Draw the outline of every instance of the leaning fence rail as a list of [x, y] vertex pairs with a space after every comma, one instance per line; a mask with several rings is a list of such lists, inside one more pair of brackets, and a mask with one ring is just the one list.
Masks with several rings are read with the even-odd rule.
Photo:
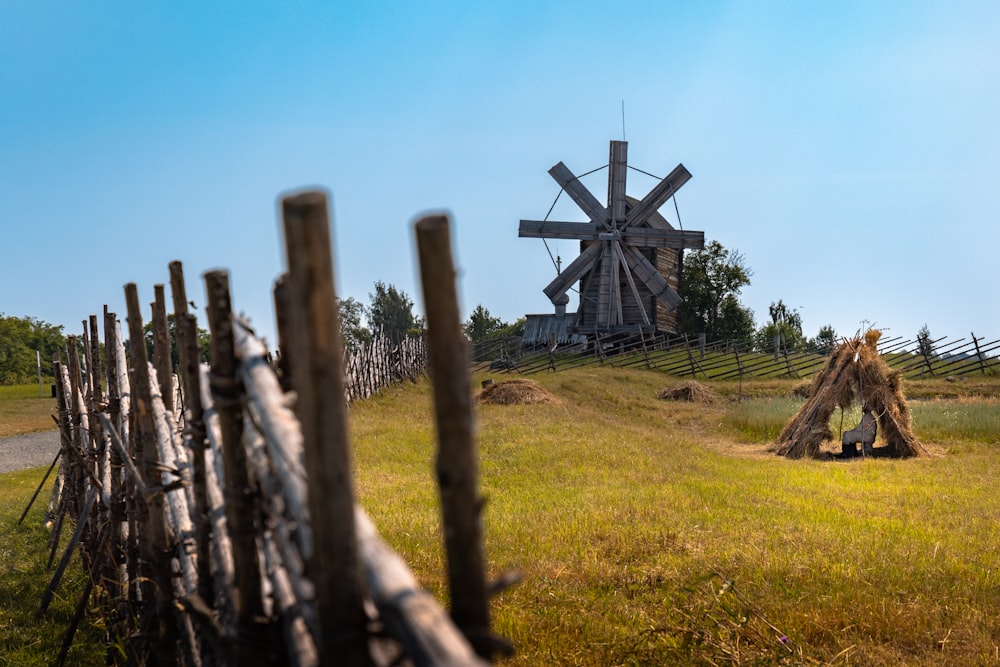
[[[88, 582], [56, 663], [62, 664], [87, 604], [102, 611], [109, 642], [108, 663], [179, 665], [481, 665], [513, 648], [490, 630], [486, 596], [502, 587], [486, 583], [470, 401], [438, 398], [455, 395], [456, 372], [468, 373], [468, 353], [459, 332], [452, 277], [448, 219], [434, 216], [416, 224], [422, 259], [444, 273], [425, 274], [425, 301], [439, 304], [428, 316], [429, 337], [442, 350], [433, 357], [437, 430], [440, 435], [439, 476], [451, 613], [421, 588], [403, 561], [382, 540], [366, 514], [354, 501], [349, 444], [341, 420], [349, 401], [369, 396], [387, 383], [408, 380], [423, 372], [428, 356], [423, 340], [378, 341], [352, 357], [343, 355], [336, 319], [325, 195], [312, 191], [283, 200], [289, 266], [282, 306], [298, 337], [280, 341], [285, 374], [276, 373], [265, 345], [233, 312], [225, 270], [205, 274], [212, 341], [212, 364], [198, 363], [194, 318], [186, 311], [181, 264], [170, 265], [181, 360], [179, 379], [169, 366], [163, 311], [154, 317], [154, 360], [147, 359], [144, 345], [134, 346], [127, 356], [117, 317], [105, 311], [105, 350], [71, 340], [68, 363], [55, 363], [61, 442], [60, 465], [50, 504], [53, 557], [63, 525], [76, 524], [39, 608], [44, 614], [73, 552], [80, 551]], [[130, 339], [143, 340], [137, 288], [126, 285]], [[90, 342], [97, 337], [96, 318], [91, 318]], [[163, 303], [163, 291], [158, 289], [154, 313]], [[124, 648], [124, 659], [110, 647]]]

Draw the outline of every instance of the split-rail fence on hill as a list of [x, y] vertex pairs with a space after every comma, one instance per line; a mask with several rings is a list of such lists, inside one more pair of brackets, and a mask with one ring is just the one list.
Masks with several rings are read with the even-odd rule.
[[[473, 357], [477, 369], [491, 368], [500, 372], [530, 374], [547, 371], [556, 371], [596, 364], [618, 367], [656, 369], [672, 375], [710, 380], [724, 380], [809, 377], [822, 368], [828, 351], [820, 349], [792, 349], [779, 343], [766, 352], [758, 351], [756, 341], [706, 341], [704, 337], [697, 338], [669, 335], [618, 334], [592, 337], [587, 343], [553, 343], [548, 346], [524, 346], [518, 337], [489, 339], [474, 346]], [[961, 377], [973, 375], [997, 375], [1000, 371], [1000, 340], [990, 340], [970, 334], [970, 338], [907, 339], [900, 337], [884, 337], [879, 340], [878, 350], [890, 367], [900, 370], [906, 377]]]
[[[163, 285], [156, 287], [152, 315], [154, 337], [151, 361], [143, 343], [125, 348], [119, 320], [105, 306], [102, 355], [96, 315], [85, 323], [82, 342], [71, 340], [67, 360], [55, 364], [61, 447], [49, 516], [53, 522], [50, 567], [58, 553], [62, 526], [76, 525], [38, 609], [44, 614], [74, 553], [78, 552], [89, 577], [56, 664], [62, 664], [86, 608], [99, 609], [108, 635], [107, 663], [137, 665], [482, 665], [513, 647], [490, 631], [489, 596], [515, 580], [513, 575], [486, 582], [467, 346], [460, 327], [447, 218], [432, 215], [415, 223], [428, 328], [426, 342], [379, 343], [345, 368], [334, 290], [326, 195], [307, 191], [281, 201], [289, 272], [275, 285], [280, 364], [270, 364], [266, 348], [233, 313], [226, 271], [206, 272], [207, 314], [212, 336], [211, 365], [199, 364], [194, 315], [189, 313], [181, 263], [169, 265], [181, 368], [172, 370]], [[422, 371], [427, 360], [431, 366], [438, 449], [436, 462], [450, 603], [448, 612], [419, 585], [404, 562], [382, 540], [354, 496], [346, 421], [347, 399], [369, 396], [382, 381], [404, 379]], [[137, 287], [125, 285], [129, 339], [144, 341]]]

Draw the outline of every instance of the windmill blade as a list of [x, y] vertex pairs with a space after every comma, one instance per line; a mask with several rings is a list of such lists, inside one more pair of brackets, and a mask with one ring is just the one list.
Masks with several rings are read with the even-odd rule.
[[599, 232], [605, 227], [588, 222], [571, 222], [551, 221], [521, 220], [519, 225], [518, 236], [524, 238], [568, 239], [581, 240], [596, 240]]
[[645, 257], [634, 247], [627, 246], [623, 248], [626, 261], [635, 275], [647, 287], [657, 300], [670, 310], [677, 308], [681, 303], [681, 296], [669, 285], [667, 281]]
[[605, 208], [561, 161], [548, 171], [551, 176], [580, 208], [594, 224], [607, 227], [608, 214]]
[[627, 216], [625, 226], [629, 226], [643, 221], [647, 218], [680, 189], [692, 176], [683, 164], [679, 164], [672, 172], [655, 186], [637, 205], [632, 207]]
[[[651, 324], [646, 308], [636, 286], [631, 270], [626, 270], [625, 275], [632, 294], [638, 306], [639, 313], [640, 313], [646, 326]], [[620, 244], [616, 244], [615, 249], [621, 264], [628, 265]]]
[[547, 286], [542, 291], [552, 300], [563, 294], [588, 270], [594, 265], [601, 252], [601, 244], [595, 243], [589, 246]]
[[649, 228], [651, 227], [632, 226], [622, 232], [628, 245], [636, 247], [646, 247], [684, 249], [704, 249], [704, 232], [683, 230]]
[[626, 201], [627, 151], [628, 143], [623, 141], [610, 141], [609, 170], [608, 204], [609, 214], [609, 221], [612, 228], [617, 228], [626, 224]]

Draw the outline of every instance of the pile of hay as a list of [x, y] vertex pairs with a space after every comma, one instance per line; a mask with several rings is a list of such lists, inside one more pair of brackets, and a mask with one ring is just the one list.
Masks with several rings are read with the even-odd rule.
[[687, 381], [677, 385], [665, 388], [658, 394], [658, 398], [664, 400], [696, 402], [710, 404], [715, 403], [719, 397], [713, 390], [695, 381]]
[[877, 341], [881, 334], [876, 329], [866, 333], [864, 340], [857, 338], [843, 343], [834, 350], [823, 369], [816, 375], [809, 389], [808, 398], [799, 411], [785, 426], [776, 443], [778, 455], [794, 458], [818, 456], [821, 442], [834, 438], [829, 428], [829, 418], [837, 406], [847, 410], [855, 401], [869, 407], [878, 420], [880, 434], [886, 444], [887, 454], [898, 457], [918, 456], [925, 451], [912, 431], [909, 410], [902, 388], [901, 371], [890, 369], [877, 352]]
[[516, 405], [554, 403], [559, 402], [555, 396], [531, 380], [521, 379], [510, 379], [487, 385], [475, 398], [475, 403], [480, 403], [502, 405]]

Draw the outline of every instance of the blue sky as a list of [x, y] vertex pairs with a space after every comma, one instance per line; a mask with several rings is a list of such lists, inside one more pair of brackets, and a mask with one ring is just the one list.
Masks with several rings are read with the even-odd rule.
[[[235, 305], [273, 342], [271, 286], [285, 265], [276, 205], [281, 192], [317, 184], [331, 191], [338, 292], [366, 302], [376, 280], [396, 285], [421, 305], [411, 223], [423, 211], [451, 212], [464, 318], [479, 302], [506, 321], [552, 308], [541, 290], [555, 275], [542, 241], [516, 238], [519, 218], [543, 218], [559, 191], [546, 171], [560, 159], [578, 174], [606, 164], [609, 140], [623, 137], [629, 141], [629, 164], [662, 177], [681, 161], [695, 176], [677, 195], [682, 224], [741, 252], [754, 273], [741, 298], [762, 323], [773, 300], [800, 310], [807, 336], [827, 324], [848, 335], [868, 321], [910, 338], [926, 323], [935, 336], [1000, 335], [997, 220], [1000, 209], [1000, 3], [992, 2], [458, 2], [64, 2], [0, 0], [0, 313], [38, 317], [78, 333], [81, 321], [107, 304], [124, 319], [123, 284], [136, 281], [143, 304], [152, 300], [154, 283], [169, 283], [168, 262], [184, 261], [191, 299], [203, 304], [202, 271], [229, 268]], [[628, 192], [641, 198], [655, 181], [630, 170]], [[564, 196], [551, 215], [557, 219], [585, 219]], [[567, 264], [577, 254], [575, 242], [552, 244]], [[606, 171], [584, 182], [603, 199]], [[672, 204], [661, 210], [676, 223]]]

